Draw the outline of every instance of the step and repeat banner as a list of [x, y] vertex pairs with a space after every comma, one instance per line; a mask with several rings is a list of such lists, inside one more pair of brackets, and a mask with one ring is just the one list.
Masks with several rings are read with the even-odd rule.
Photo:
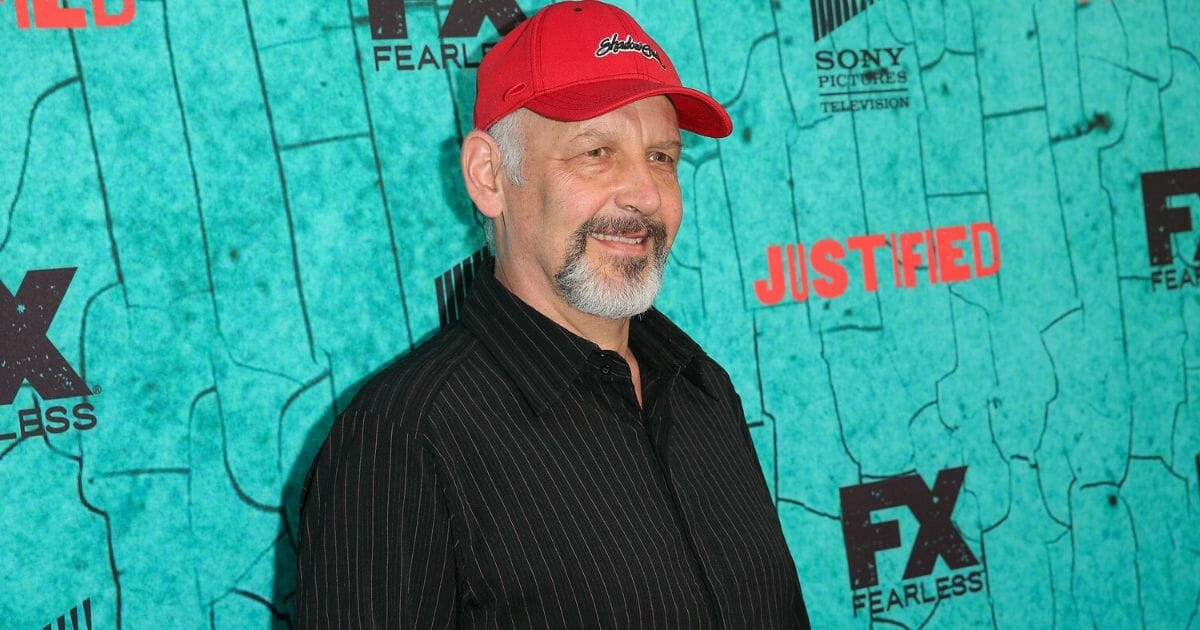
[[[720, 141], [688, 135], [680, 175], [687, 208], [659, 305], [732, 374], [817, 627], [1200, 628], [1200, 5], [1192, 0], [630, 0], [621, 3], [669, 53], [687, 84], [707, 90], [729, 109], [736, 132]], [[0, 0], [0, 573], [0, 628], [285, 628], [293, 625], [298, 493], [312, 455], [362, 380], [455, 318], [471, 279], [486, 267], [481, 224], [461, 184], [457, 148], [470, 123], [478, 61], [500, 36], [546, 3], [539, 0], [331, 0], [192, 2], [171, 0]]]

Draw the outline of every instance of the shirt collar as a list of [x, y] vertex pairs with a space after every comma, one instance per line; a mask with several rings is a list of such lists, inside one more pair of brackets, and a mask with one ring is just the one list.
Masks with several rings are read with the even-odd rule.
[[[596, 359], [601, 351], [598, 345], [569, 331], [536, 310], [511, 293], [488, 271], [476, 277], [463, 309], [462, 323], [492, 354], [535, 412], [539, 413], [556, 400], [590, 362]], [[654, 308], [630, 319], [630, 346], [644, 367], [659, 371], [680, 371], [712, 397], [716, 397], [712, 384], [694, 360], [705, 353], [687, 334]]]

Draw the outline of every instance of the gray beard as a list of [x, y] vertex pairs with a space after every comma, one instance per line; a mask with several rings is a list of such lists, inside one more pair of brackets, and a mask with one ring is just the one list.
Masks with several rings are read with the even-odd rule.
[[[566, 254], [563, 264], [555, 275], [556, 290], [566, 303], [578, 311], [599, 317], [614, 319], [625, 319], [644, 312], [651, 308], [661, 288], [667, 255], [665, 227], [659, 222], [643, 218], [605, 219], [596, 217], [583, 224], [573, 235], [572, 246]], [[590, 232], [616, 231], [630, 232], [644, 230], [653, 241], [654, 247], [649, 255], [640, 257], [625, 257], [620, 267], [618, 280], [610, 280], [604, 272], [593, 267], [585, 256]]]

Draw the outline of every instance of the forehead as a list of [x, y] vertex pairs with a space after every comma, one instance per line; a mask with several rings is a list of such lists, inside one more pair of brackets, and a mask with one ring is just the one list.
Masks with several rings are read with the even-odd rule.
[[665, 96], [659, 95], [638, 100], [597, 117], [581, 121], [558, 121], [536, 116], [529, 130], [532, 140], [554, 144], [560, 144], [600, 139], [614, 141], [639, 141], [645, 143], [677, 142], [680, 136], [677, 114], [670, 100]]

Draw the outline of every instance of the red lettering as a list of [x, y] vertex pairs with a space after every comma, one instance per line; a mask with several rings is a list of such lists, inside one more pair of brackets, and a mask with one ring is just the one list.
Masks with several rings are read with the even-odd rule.
[[[32, 21], [37, 29], [79, 29], [87, 27], [87, 16], [84, 8], [78, 7], [63, 7], [60, 0], [32, 0], [32, 10], [29, 0], [14, 0], [17, 26], [20, 29], [30, 29]], [[123, 26], [131, 23], [136, 14], [136, 0], [122, 0], [121, 11], [115, 15], [107, 12], [106, 3], [113, 0], [92, 0], [94, 22], [97, 27], [110, 27]]]
[[94, 22], [97, 27], [112, 27], [123, 26], [131, 23], [135, 16], [136, 12], [136, 0], [122, 0], [122, 7], [121, 12], [115, 15], [111, 15], [107, 13], [105, 5], [105, 0], [93, 0], [92, 4], [93, 8], [93, 18]]
[[892, 255], [892, 267], [894, 283], [897, 288], [900, 287], [900, 282], [899, 257], [897, 251], [897, 237], [895, 233], [891, 233], [889, 240], [889, 245]]
[[937, 259], [937, 255], [932, 228], [925, 230], [925, 241], [929, 249], [928, 255], [929, 261], [928, 268], [930, 283], [934, 284], [938, 283], [938, 272], [937, 265], [933, 263]]
[[[998, 232], [991, 223], [981, 222], [968, 225], [946, 226], [909, 232], [872, 234], [847, 237], [844, 242], [837, 239], [820, 239], [806, 249], [805, 244], [771, 245], [766, 248], [767, 276], [754, 282], [755, 294], [762, 304], [770, 306], [780, 303], [788, 292], [796, 302], [805, 302], [811, 292], [826, 299], [836, 298], [845, 293], [850, 281], [849, 272], [844, 262], [848, 251], [857, 252], [861, 260], [864, 291], [877, 292], [879, 287], [877, 251], [886, 247], [890, 251], [894, 282], [897, 288], [913, 288], [919, 285], [918, 272], [928, 266], [928, 279], [931, 284], [956, 282], [997, 274], [1001, 264]], [[973, 261], [965, 259], [968, 237], [973, 245]], [[1200, 285], [1200, 275], [1192, 281]], [[984, 256], [985, 245], [990, 255]]]
[[[985, 277], [993, 275], [1000, 269], [1001, 263], [1000, 243], [997, 230], [990, 223], [980, 222], [971, 225], [973, 252], [976, 277]], [[989, 236], [992, 260], [989, 266], [983, 266], [980, 236], [983, 232]]]
[[934, 233], [936, 248], [936, 254], [937, 266], [943, 282], [954, 282], [971, 279], [971, 266], [958, 262], [964, 254], [961, 246], [955, 244], [966, 239], [966, 226], [950, 226], [936, 229]]
[[911, 288], [916, 286], [916, 269], [924, 262], [920, 253], [916, 251], [915, 247], [923, 242], [923, 236], [921, 232], [907, 232], [899, 234], [899, 261], [903, 278], [901, 286], [905, 288]]
[[878, 289], [874, 250], [887, 244], [886, 238], [882, 235], [867, 235], [847, 238], [847, 249], [860, 252], [863, 267], [864, 283], [865, 289], [869, 292], [874, 292]]
[[86, 28], [86, 14], [84, 8], [65, 8], [58, 5], [58, 0], [33, 0], [33, 13], [37, 28], [42, 29]]
[[[790, 272], [791, 272], [790, 286], [792, 297], [799, 302], [805, 301], [808, 295], [807, 272], [807, 266], [804, 259], [804, 248], [803, 244], [796, 244], [795, 246], [789, 245], [787, 248]], [[797, 289], [797, 282], [800, 286], [799, 292]], [[797, 262], [799, 265], [799, 274], [797, 268]]]
[[27, 0], [14, 0], [14, 6], [16, 15], [17, 25], [19, 29], [26, 29], [30, 28], [30, 21], [29, 8]]
[[844, 266], [835, 261], [841, 260], [845, 255], [845, 250], [838, 241], [831, 239], [821, 239], [811, 247], [812, 269], [818, 274], [826, 277], [814, 279], [812, 283], [814, 291], [823, 298], [836, 298], [845, 292], [848, 284], [848, 276]]
[[783, 275], [782, 251], [779, 245], [772, 245], [767, 247], [766, 253], [767, 257], [768, 280], [759, 279], [755, 281], [754, 288], [756, 296], [761, 303], [768, 306], [774, 305], [780, 302], [784, 296], [785, 286]]

